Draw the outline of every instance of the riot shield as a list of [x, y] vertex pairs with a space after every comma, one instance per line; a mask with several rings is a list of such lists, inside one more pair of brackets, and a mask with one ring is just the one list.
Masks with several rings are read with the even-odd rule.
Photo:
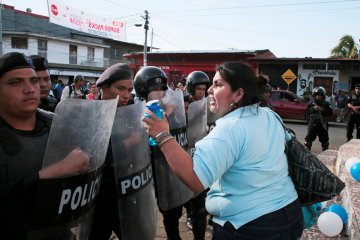
[[[162, 210], [168, 210], [183, 204], [193, 197], [194, 193], [173, 173], [159, 147], [157, 146], [151, 147], [152, 157], [154, 163], [156, 187], [159, 206]], [[165, 111], [170, 127], [170, 132], [175, 138], [178, 143], [188, 152], [188, 146], [186, 132], [186, 121], [183, 97], [183, 93], [180, 91], [176, 91], [169, 89], [162, 95], [164, 95], [161, 99], [161, 108]]]
[[193, 102], [189, 105], [187, 114], [188, 124], [187, 128], [188, 146], [190, 150], [191, 156], [193, 156], [193, 153], [195, 149], [195, 143], [205, 137], [207, 133], [207, 99], [204, 98], [204, 99]]
[[148, 142], [148, 135], [143, 126], [142, 118], [145, 112], [145, 101], [139, 103], [118, 108], [116, 114], [111, 136], [111, 143], [113, 155], [115, 176], [118, 194], [118, 206], [120, 219], [121, 239], [125, 240], [140, 239], [155, 239], [157, 223], [156, 218], [156, 201], [152, 173], [152, 168], [150, 160], [150, 150]]
[[90, 156], [91, 166], [88, 172], [75, 175], [58, 178], [48, 179], [41, 179], [39, 184], [36, 198], [34, 204], [34, 210], [27, 239], [34, 239], [38, 240], [45, 239], [87, 239], [91, 225], [96, 196], [99, 192], [99, 188], [101, 180], [102, 166], [104, 162], [109, 141], [117, 104], [117, 99], [102, 101], [87, 101], [76, 99], [69, 99], [59, 103], [56, 108], [46, 150], [43, 164], [43, 168], [58, 162], [63, 159], [74, 149], [79, 147]]

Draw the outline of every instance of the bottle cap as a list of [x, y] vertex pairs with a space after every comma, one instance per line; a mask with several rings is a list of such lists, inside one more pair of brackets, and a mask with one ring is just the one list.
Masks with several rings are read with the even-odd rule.
[[153, 112], [159, 111], [160, 109], [160, 107], [159, 100], [153, 100], [151, 101], [150, 101], [146, 103], [146, 107]]

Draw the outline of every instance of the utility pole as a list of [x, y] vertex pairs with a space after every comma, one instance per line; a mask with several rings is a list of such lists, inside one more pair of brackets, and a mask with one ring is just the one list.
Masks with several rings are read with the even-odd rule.
[[147, 66], [147, 32], [149, 28], [148, 25], [149, 23], [148, 18], [149, 20], [148, 12], [149, 11], [145, 10], [145, 22], [144, 26], [145, 32], [145, 36], [144, 51], [144, 64], [143, 62], [144, 67]]

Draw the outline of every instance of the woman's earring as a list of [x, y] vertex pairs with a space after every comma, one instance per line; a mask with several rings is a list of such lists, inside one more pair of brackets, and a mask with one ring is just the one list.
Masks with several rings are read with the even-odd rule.
[[236, 109], [237, 107], [237, 103], [234, 102], [230, 104], [230, 111], [232, 111]]

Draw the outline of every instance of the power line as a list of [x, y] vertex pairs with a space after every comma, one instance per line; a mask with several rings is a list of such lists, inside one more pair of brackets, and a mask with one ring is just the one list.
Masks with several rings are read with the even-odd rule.
[[[273, 4], [254, 5], [242, 6], [236, 6], [226, 7], [206, 8], [199, 8], [192, 11], [214, 11], [232, 9], [241, 9], [258, 8], [275, 7], [294, 6], [304, 5], [323, 4], [336, 3], [355, 2], [359, 2], [360, 0], [335, 0], [331, 1], [317, 1], [302, 3], [304, 2], [298, 3], [293, 3]], [[164, 11], [154, 11], [154, 14], [158, 13], [162, 13]], [[167, 13], [172, 12], [178, 12], [178, 10], [175, 10], [171, 11], [166, 11]], [[192, 10], [187, 10], [190, 11]]]
[[[154, 14], [154, 16], [168, 17], [170, 18], [179, 17], [183, 18], [184, 17], [197, 16], [195, 17], [210, 16], [221, 16], [240, 15], [238, 14], [246, 15], [255, 14], [252, 12], [240, 12], [242, 13], [236, 12], [232, 13], [226, 12], [224, 13], [205, 13], [201, 14], [197, 13], [191, 14], [168, 15], [164, 15]], [[287, 10], [286, 13], [303, 13], [318, 12], [333, 11], [348, 10], [352, 10], [359, 9], [360, 7], [345, 7], [343, 8], [333, 8], [323, 9], [325, 8], [317, 9], [297, 10]], [[279, 12], [283, 13], [283, 11], [279, 10], [281, 11], [275, 11], [261, 12], [262, 14], [279, 13]]]

